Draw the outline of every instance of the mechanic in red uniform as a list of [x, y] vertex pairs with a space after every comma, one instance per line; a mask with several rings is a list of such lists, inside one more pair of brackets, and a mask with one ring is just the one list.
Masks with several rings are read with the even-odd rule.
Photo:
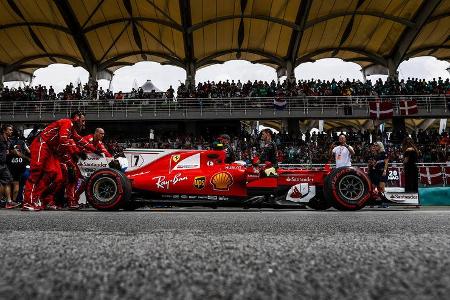
[[[58, 153], [67, 153], [72, 155], [80, 152], [73, 139], [74, 137], [78, 137], [77, 131], [81, 130], [85, 125], [85, 117], [83, 113], [79, 112], [74, 112], [69, 119], [62, 119], [54, 122], [47, 126], [32, 143], [30, 148], [31, 154], [30, 171], [30, 175], [25, 185], [23, 205], [23, 210], [34, 211], [42, 209], [42, 204], [48, 204], [53, 205], [51, 196], [63, 182], [63, 176], [58, 157]], [[41, 203], [43, 193], [47, 194], [46, 199], [48, 203]]]
[[[85, 187], [85, 183], [82, 179], [81, 173], [77, 165], [73, 166], [74, 165], [69, 163], [66, 167], [70, 175], [68, 179], [68, 183], [66, 186], [66, 197], [68, 201], [70, 209], [77, 209], [79, 206], [79, 200], [80, 196], [84, 191]], [[94, 134], [87, 135], [82, 138], [82, 143], [86, 143], [89, 145], [83, 145], [82, 147], [85, 152], [90, 153], [94, 153], [101, 156], [102, 155], [109, 158], [113, 157], [108, 151], [104, 145], [102, 141], [104, 137], [105, 133], [102, 128], [96, 128]], [[71, 173], [69, 172], [73, 169], [75, 172]]]
[[101, 128], [96, 128], [95, 133], [82, 137], [86, 140], [92, 145], [96, 148], [97, 154], [99, 153], [104, 154], [105, 157], [111, 158], [112, 156], [108, 151], [104, 145], [102, 141], [104, 137], [105, 133], [105, 131]]
[[[90, 144], [88, 140], [82, 137], [77, 134], [75, 134], [72, 142], [78, 150], [75, 152], [71, 153], [60, 151], [58, 151], [58, 157], [60, 161], [61, 172], [62, 172], [63, 183], [65, 186], [65, 193], [67, 204], [69, 209], [74, 210], [79, 208], [78, 199], [76, 195], [76, 191], [79, 180], [82, 177], [78, 165], [77, 165], [79, 158], [86, 159], [86, 152], [98, 152], [94, 146]], [[61, 189], [62, 185], [57, 187]]]

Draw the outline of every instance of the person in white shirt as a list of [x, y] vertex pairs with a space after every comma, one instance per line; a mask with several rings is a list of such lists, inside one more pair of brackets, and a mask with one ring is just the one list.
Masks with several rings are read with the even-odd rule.
[[339, 145], [336, 146], [332, 148], [330, 152], [330, 156], [334, 156], [334, 157], [336, 164], [336, 168], [347, 166], [351, 166], [351, 156], [355, 154], [355, 152], [353, 148], [346, 143], [346, 137], [344, 134], [340, 134], [339, 137]]

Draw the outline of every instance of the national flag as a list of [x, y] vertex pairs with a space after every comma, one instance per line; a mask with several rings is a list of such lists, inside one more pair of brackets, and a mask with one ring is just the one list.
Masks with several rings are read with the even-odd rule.
[[400, 114], [403, 115], [407, 115], [405, 116], [416, 114], [418, 113], [418, 109], [416, 100], [400, 100], [399, 105], [400, 103]]
[[393, 104], [389, 101], [369, 101], [369, 107], [370, 111], [369, 112], [370, 118], [375, 119], [379, 119], [379, 120], [392, 118], [393, 114]]
[[425, 185], [441, 185], [444, 183], [442, 173], [441, 167], [437, 166], [429, 166], [425, 167], [419, 167], [420, 178], [420, 182]]
[[287, 104], [287, 102], [285, 98], [275, 97], [277, 98], [274, 98], [273, 104], [275, 108], [281, 110], [285, 108]]

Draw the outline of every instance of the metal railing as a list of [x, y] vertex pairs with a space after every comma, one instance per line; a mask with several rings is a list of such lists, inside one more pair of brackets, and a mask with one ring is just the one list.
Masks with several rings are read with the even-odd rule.
[[188, 115], [193, 112], [200, 117], [211, 112], [217, 115], [230, 115], [237, 114], [245, 116], [246, 114], [259, 115], [266, 113], [302, 114], [306, 115], [313, 114], [322, 114], [326, 111], [334, 113], [338, 116], [351, 115], [358, 111], [358, 115], [369, 116], [369, 102], [378, 100], [383, 101], [389, 101], [393, 102], [394, 115], [400, 115], [400, 100], [416, 100], [419, 111], [423, 113], [436, 112], [444, 115], [449, 113], [450, 107], [450, 96], [441, 95], [407, 96], [401, 96], [384, 96], [380, 97], [370, 96], [319, 96], [283, 97], [276, 106], [274, 97], [240, 98], [196, 98], [154, 99], [90, 100], [58, 100], [36, 101], [0, 101], [0, 118], [13, 118], [19, 115], [27, 118], [31, 115], [39, 118], [43, 115], [51, 115], [56, 116], [67, 115], [76, 110], [81, 110], [90, 115], [105, 116], [105, 114], [113, 118], [117, 115], [128, 117], [147, 115], [159, 116], [164, 115], [169, 117], [173, 114]]

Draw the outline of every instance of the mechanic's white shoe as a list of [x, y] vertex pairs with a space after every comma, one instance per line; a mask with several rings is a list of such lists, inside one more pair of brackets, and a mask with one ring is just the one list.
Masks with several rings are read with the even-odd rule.
[[29, 204], [25, 203], [24, 205], [23, 203], [22, 211], [40, 211], [41, 209], [41, 207], [33, 205], [34, 204]]

